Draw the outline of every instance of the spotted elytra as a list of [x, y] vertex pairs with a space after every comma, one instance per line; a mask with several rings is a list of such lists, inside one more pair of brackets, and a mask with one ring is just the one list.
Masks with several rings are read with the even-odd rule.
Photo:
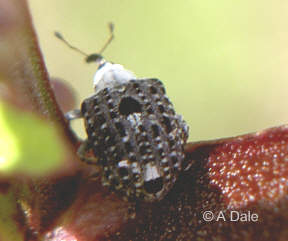
[[[78, 150], [79, 158], [90, 165], [98, 166], [102, 185], [106, 186], [128, 200], [142, 200], [150, 202], [158, 201], [164, 198], [176, 181], [179, 173], [183, 169], [184, 153], [184, 146], [188, 137], [188, 127], [180, 115], [176, 114], [173, 106], [166, 94], [164, 86], [160, 80], [152, 78], [138, 78], [131, 72], [123, 68], [123, 66], [106, 61], [101, 55], [113, 38], [113, 25], [110, 23], [110, 37], [102, 49], [96, 54], [88, 55], [68, 43], [59, 32], [54, 34], [69, 46], [86, 56], [86, 62], [95, 62], [99, 65], [94, 78], [94, 87], [95, 93], [82, 102], [81, 109], [72, 110], [65, 115], [69, 121], [79, 118], [84, 118], [87, 137]], [[87, 153], [92, 150], [94, 156], [88, 158]]]

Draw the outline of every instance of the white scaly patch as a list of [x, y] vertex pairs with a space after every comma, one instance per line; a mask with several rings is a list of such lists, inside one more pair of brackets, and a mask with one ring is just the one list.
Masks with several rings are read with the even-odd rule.
[[105, 88], [112, 88], [118, 85], [124, 84], [128, 82], [133, 79], [136, 79], [136, 77], [132, 72], [125, 69], [122, 65], [118, 64], [113, 64], [109, 62], [103, 62], [105, 63], [101, 66], [99, 68], [95, 74], [93, 83], [94, 85], [95, 94], [98, 94], [97, 93]]
[[159, 170], [155, 164], [150, 162], [145, 165], [144, 180], [146, 182], [153, 181], [151, 180], [156, 180], [156, 179], [161, 177], [160, 171]]

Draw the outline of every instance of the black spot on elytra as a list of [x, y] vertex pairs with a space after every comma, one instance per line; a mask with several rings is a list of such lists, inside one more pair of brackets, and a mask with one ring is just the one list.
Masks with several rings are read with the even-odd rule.
[[140, 113], [142, 110], [141, 104], [138, 101], [131, 97], [126, 97], [122, 99], [119, 105], [119, 113], [122, 115], [127, 116], [134, 113]]
[[163, 180], [161, 177], [159, 178], [145, 182], [144, 184], [144, 188], [147, 193], [154, 194], [160, 191], [163, 187]]

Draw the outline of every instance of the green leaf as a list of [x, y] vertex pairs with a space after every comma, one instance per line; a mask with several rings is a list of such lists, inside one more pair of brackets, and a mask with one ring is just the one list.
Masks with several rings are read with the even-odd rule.
[[16, 200], [14, 195], [13, 192], [10, 192], [6, 194], [0, 194], [0, 240], [4, 240], [2, 241], [9, 240], [20, 241], [24, 240], [23, 235], [24, 237], [24, 230], [20, 230], [16, 220], [20, 220], [19, 212]]
[[36, 115], [32, 113], [24, 111], [20, 111], [5, 103], [0, 102], [0, 173], [11, 174], [12, 172], [23, 173], [30, 175], [42, 175], [55, 169], [61, 165], [63, 160], [65, 147], [58, 134], [55, 124], [41, 119]]

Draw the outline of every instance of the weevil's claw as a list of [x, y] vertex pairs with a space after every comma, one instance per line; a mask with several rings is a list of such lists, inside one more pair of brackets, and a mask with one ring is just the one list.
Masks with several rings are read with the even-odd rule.
[[83, 118], [83, 116], [80, 110], [81, 109], [76, 109], [72, 110], [68, 112], [65, 114], [65, 118], [69, 121], [75, 120], [76, 119]]

